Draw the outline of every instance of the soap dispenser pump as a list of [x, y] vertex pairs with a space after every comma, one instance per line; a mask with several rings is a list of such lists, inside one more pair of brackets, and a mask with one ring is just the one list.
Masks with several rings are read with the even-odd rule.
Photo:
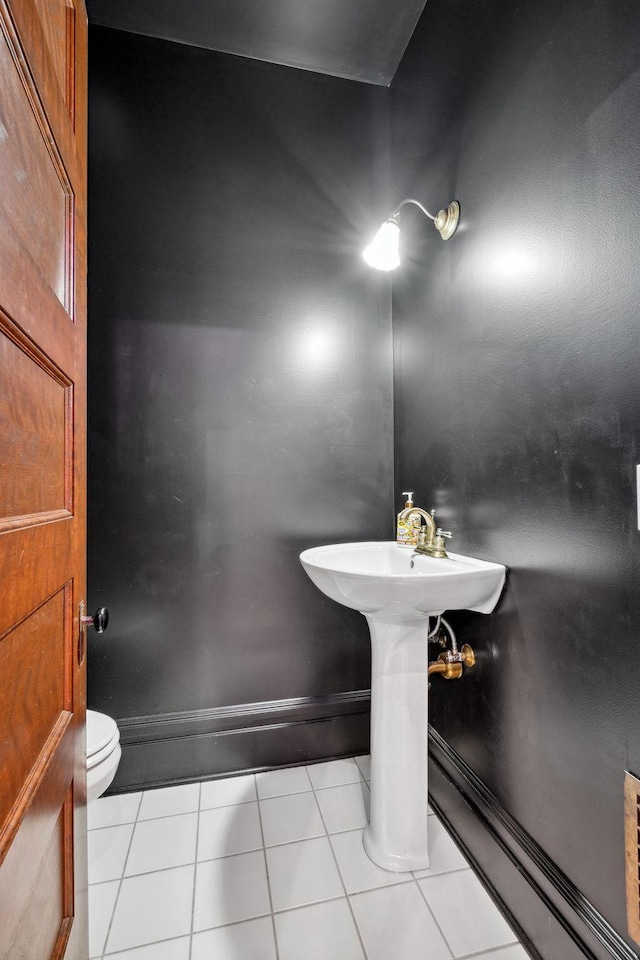
[[[421, 518], [419, 514], [409, 517], [405, 519], [401, 518], [402, 511], [398, 514], [397, 521], [397, 534], [396, 541], [399, 546], [412, 548], [416, 546], [421, 523]], [[410, 508], [414, 506], [413, 497], [413, 492], [405, 492], [402, 494], [407, 498], [404, 509]]]

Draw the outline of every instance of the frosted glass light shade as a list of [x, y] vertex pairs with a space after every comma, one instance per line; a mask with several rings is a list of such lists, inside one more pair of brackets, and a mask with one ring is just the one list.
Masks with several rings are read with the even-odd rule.
[[379, 229], [371, 243], [363, 252], [363, 256], [368, 265], [376, 269], [387, 271], [397, 268], [400, 264], [399, 247], [400, 230], [398, 224], [393, 220], [387, 220]]

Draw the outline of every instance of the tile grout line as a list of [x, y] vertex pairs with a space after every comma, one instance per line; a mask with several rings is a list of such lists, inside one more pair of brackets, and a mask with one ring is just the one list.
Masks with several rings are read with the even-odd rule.
[[[432, 916], [436, 925], [453, 957], [453, 960], [475, 960], [475, 958], [481, 958], [495, 951], [516, 945], [521, 946], [514, 933], [514, 939], [507, 943], [495, 945], [479, 951], [473, 951], [469, 953], [460, 954], [456, 954], [452, 946], [446, 936], [417, 878], [415, 878], [420, 893], [426, 904], [428, 909]], [[447, 871], [446, 875], [464, 872], [465, 869], [469, 870], [473, 873], [469, 864], [466, 868], [461, 868], [454, 871]], [[445, 875], [444, 873], [433, 875], [436, 877]]]
[[122, 950], [114, 951], [104, 955], [103, 960], [113, 960], [114, 956], [122, 956], [126, 957], [127, 954], [133, 954], [141, 950], [145, 950], [149, 947], [154, 946], [154, 947], [168, 943], [172, 943], [185, 938], [186, 934], [181, 936], [165, 938], [160, 940], [156, 940], [142, 944], [126, 947]]
[[[432, 909], [427, 897], [420, 884], [420, 880], [428, 879], [428, 877], [421, 877], [419, 878], [414, 876], [415, 882], [417, 883], [419, 891], [425, 902], [447, 946], [451, 952], [454, 960], [475, 960], [475, 958], [481, 958], [495, 951], [512, 946], [521, 946], [520, 942], [515, 935], [514, 931], [509, 928], [514, 935], [514, 940], [506, 944], [490, 947], [485, 950], [456, 955]], [[464, 872], [464, 870], [470, 870], [473, 876], [476, 876], [464, 854], [460, 851], [467, 866], [432, 876], [441, 876]], [[450, 836], [446, 826], [437, 818], [447, 835]], [[429, 816], [436, 816], [434, 812]]]
[[488, 948], [479, 952], [475, 952], [457, 955], [453, 960], [480, 960], [484, 957], [495, 955], [496, 951], [502, 951], [511, 947], [516, 946], [522, 947], [520, 941], [515, 940], [511, 942]]
[[[414, 877], [414, 881], [418, 889], [420, 895], [424, 901], [427, 907], [427, 909], [433, 920], [453, 958], [455, 959], [455, 953], [438, 920], [417, 878]], [[420, 878], [424, 880], [428, 878]]]
[[[228, 854], [221, 857], [210, 858], [200, 861], [194, 860], [184, 863], [175, 864], [170, 866], [159, 867], [155, 869], [146, 870], [126, 876], [123, 875], [122, 879], [132, 879], [164, 873], [183, 868], [196, 865], [198, 863], [206, 863], [224, 859], [229, 859], [235, 856], [251, 852], [258, 852], [260, 848], [257, 847], [251, 850], [242, 851], [238, 854]], [[110, 881], [104, 880], [90, 886], [100, 886], [110, 882], [114, 882], [120, 878], [115, 878]], [[191, 814], [197, 814], [197, 811], [192, 811]]]
[[194, 922], [195, 916], [195, 905], [196, 885], [198, 870], [198, 850], [200, 827], [200, 819], [202, 799], [202, 783], [198, 783], [198, 813], [196, 831], [193, 880], [191, 912], [191, 917], [189, 943], [188, 960], [191, 960], [193, 947]]
[[[356, 932], [365, 960], [368, 960], [368, 956], [361, 934], [352, 906], [350, 898], [346, 888], [331, 839], [320, 805], [315, 794], [315, 789], [312, 782], [314, 797], [319, 810], [322, 821], [325, 828], [330, 850], [333, 858], [341, 885], [344, 891], [344, 898], [355, 928]], [[358, 771], [360, 771], [356, 764]]]
[[[296, 911], [300, 911], [310, 907], [321, 905], [327, 903], [340, 901], [345, 899], [344, 894], [340, 893], [333, 896], [327, 897], [321, 900], [315, 900], [279, 909], [273, 912], [275, 916], [286, 913], [290, 913]], [[311, 838], [314, 839], [324, 839], [322, 838]]]
[[[155, 817], [143, 818], [139, 820], [140, 823], [149, 823], [172, 818], [178, 816], [187, 816], [190, 814], [200, 812], [197, 810], [185, 810], [172, 813], [164, 814]], [[103, 830], [112, 829], [119, 826], [126, 826], [138, 821], [130, 820], [120, 823], [110, 824], [100, 827], [92, 828], [88, 833], [97, 833]], [[223, 804], [216, 807], [207, 807], [203, 808], [203, 812], [216, 809], [224, 809], [233, 806], [246, 805], [254, 801], [239, 801], [235, 803]]]
[[113, 922], [120, 897], [127, 863], [129, 856], [142, 803], [144, 795], [144, 790], [141, 794], [135, 819], [133, 823], [133, 827], [124, 862], [115, 899], [103, 945], [100, 957], [104, 958], [106, 954], [106, 950], [112, 928]]
[[259, 823], [262, 842], [262, 849], [266, 876], [269, 901], [271, 922], [274, 944], [276, 960], [280, 959], [278, 938], [276, 930], [272, 891], [265, 842], [260, 799], [257, 780], [254, 775]]
[[[411, 871], [413, 878], [418, 882], [432, 878], [448, 876], [455, 873], [462, 873], [468, 870], [472, 870], [468, 864], [463, 867], [456, 867], [440, 870], [436, 873], [430, 873], [424, 876], [415, 876], [414, 872]], [[422, 871], [415, 871], [417, 872], [423, 872]]]
[[[453, 960], [475, 960], [475, 958], [480, 958], [497, 950], [516, 945], [521, 945], [514, 933], [514, 939], [508, 943], [496, 945], [478, 951], [461, 954], [456, 954], [434, 912], [425, 893], [420, 884], [418, 878], [414, 878], [414, 881], [417, 885], [420, 893], [435, 923], [452, 955]], [[461, 873], [468, 869], [474, 875], [468, 863], [466, 868], [460, 868], [455, 870], [433, 875], [435, 877], [450, 875], [454, 873]], [[422, 877], [422, 880], [430, 878]]]
[[[344, 894], [338, 894], [322, 900], [299, 904], [291, 907], [287, 907], [275, 910], [271, 913], [267, 912], [258, 914], [244, 919], [227, 921], [213, 926], [207, 927], [202, 931], [196, 931], [197, 933], [237, 926], [259, 919], [266, 919], [273, 915], [273, 917], [286, 913], [303, 910], [309, 907], [331, 902], [336, 902], [344, 899]], [[321, 838], [311, 838], [314, 839], [323, 839]]]

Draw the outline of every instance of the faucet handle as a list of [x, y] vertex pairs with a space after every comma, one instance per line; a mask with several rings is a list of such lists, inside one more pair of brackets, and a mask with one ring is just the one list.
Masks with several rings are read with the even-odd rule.
[[440, 528], [437, 528], [435, 536], [433, 540], [430, 556], [437, 558], [447, 558], [447, 555], [445, 547], [445, 538], [450, 539], [452, 538], [452, 533], [448, 531], [445, 531]]
[[451, 539], [453, 535], [451, 532], [440, 529], [442, 528], [437, 528], [436, 533], [436, 537], [443, 537], [449, 539]]
[[419, 530], [417, 540], [419, 546], [424, 547], [430, 545], [431, 541], [429, 538], [429, 533], [428, 529], [426, 525], [422, 525]]

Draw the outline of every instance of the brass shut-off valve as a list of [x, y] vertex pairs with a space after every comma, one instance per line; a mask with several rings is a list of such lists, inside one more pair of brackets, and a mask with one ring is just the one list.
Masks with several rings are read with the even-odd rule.
[[472, 667], [476, 664], [476, 659], [474, 651], [468, 644], [464, 644], [460, 652], [446, 651], [439, 655], [438, 659], [430, 663], [428, 667], [428, 675], [437, 673], [442, 675], [445, 680], [458, 679], [462, 676], [464, 667]]

